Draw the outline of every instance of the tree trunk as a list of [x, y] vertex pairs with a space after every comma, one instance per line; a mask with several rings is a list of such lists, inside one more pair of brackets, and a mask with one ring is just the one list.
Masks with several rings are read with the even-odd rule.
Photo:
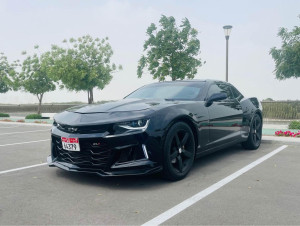
[[173, 74], [174, 70], [172, 65], [171, 68], [171, 75], [170, 75], [172, 79], [172, 81], [175, 81], [176, 80], [176, 76]]
[[38, 106], [38, 110], [37, 114], [41, 114], [41, 108], [43, 96], [43, 92], [42, 94], [37, 94], [37, 95], [39, 102]]
[[91, 90], [88, 90], [88, 104], [92, 104], [94, 102], [93, 97], [93, 89], [89, 89]]

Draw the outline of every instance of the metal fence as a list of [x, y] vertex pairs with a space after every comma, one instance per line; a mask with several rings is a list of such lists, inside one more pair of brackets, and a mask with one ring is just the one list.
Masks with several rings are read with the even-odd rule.
[[300, 101], [266, 101], [262, 102], [264, 118], [277, 119], [300, 119]]
[[[264, 118], [277, 119], [300, 119], [300, 101], [273, 101], [267, 102], [262, 102]], [[37, 104], [26, 104], [22, 105], [0, 105], [0, 112], [5, 113], [9, 113], [30, 112], [37, 112], [37, 108], [38, 108]], [[41, 109], [42, 113], [57, 113], [65, 110], [65, 109], [81, 104], [43, 104]]]

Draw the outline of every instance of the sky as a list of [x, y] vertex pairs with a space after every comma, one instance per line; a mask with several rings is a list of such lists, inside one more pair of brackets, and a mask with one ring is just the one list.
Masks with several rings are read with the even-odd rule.
[[[291, 29], [295, 26], [299, 26], [300, 0], [228, 0], [224, 1], [208, 0], [115, 0], [51, 0], [46, 1], [34, 0], [0, 0], [0, 52], [4, 52], [10, 62], [18, 59], [23, 60], [21, 52], [25, 50], [30, 54], [33, 50], [34, 45], [39, 44], [41, 52], [50, 50], [52, 44], [62, 44], [63, 39], [72, 37], [76, 38], [88, 34], [96, 38], [109, 37], [109, 41], [114, 51], [112, 62], [123, 65], [123, 70], [115, 73], [111, 82], [102, 90], [96, 90], [94, 94], [95, 101], [120, 99], [143, 85], [156, 82], [149, 73], [145, 73], [142, 78], [138, 79], [136, 74], [138, 61], [143, 53], [143, 43], [147, 39], [146, 30], [151, 23], [158, 24], [161, 15], [174, 16], [178, 25], [184, 17], [188, 18], [192, 26], [199, 31], [198, 37], [200, 41], [201, 59], [206, 62], [198, 71], [195, 79], [210, 79], [225, 80], [226, 43], [223, 30], [224, 25], [233, 25], [229, 41], [229, 82], [236, 86], [247, 97], [257, 96], [260, 100], [271, 98], [275, 100], [300, 100], [300, 79], [292, 79], [281, 81], [276, 80], [274, 72], [275, 64], [269, 53], [270, 47], [280, 47], [281, 40], [277, 35], [279, 27], [285, 27]], [[72, 92], [59, 89], [53, 92], [45, 93], [43, 103], [80, 101], [87, 102], [87, 92]], [[5, 94], [0, 94], [0, 103], [18, 104], [37, 103], [37, 99], [34, 95], [20, 91], [16, 92], [9, 91]]]

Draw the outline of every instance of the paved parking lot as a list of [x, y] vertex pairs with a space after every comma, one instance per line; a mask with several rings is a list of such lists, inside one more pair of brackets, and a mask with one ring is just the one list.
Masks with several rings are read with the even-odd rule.
[[[239, 225], [243, 224], [260, 225], [265, 224], [272, 225], [277, 224], [286, 225], [291, 224], [300, 225], [300, 143], [280, 141], [264, 140], [258, 151], [245, 151], [238, 145], [197, 160], [190, 174], [184, 180], [176, 182], [169, 182], [162, 179], [157, 175], [138, 177], [125, 177], [103, 178], [93, 175], [71, 173], [55, 168], [50, 168], [44, 163], [50, 152], [50, 126], [34, 126], [9, 124], [0, 123], [0, 224], [97, 224], [110, 225], [123, 224], [138, 225], [156, 222], [151, 220], [158, 219], [161, 224], [179, 225], [203, 224], [208, 225]], [[254, 162], [270, 153], [275, 155], [254, 166]], [[232, 175], [249, 165], [253, 167], [232, 179]], [[194, 201], [190, 197], [198, 194], [203, 195], [201, 199]], [[174, 206], [179, 205], [180, 211], [174, 215]], [[216, 184], [224, 183], [224, 177], [227, 182], [216, 189]], [[186, 200], [187, 205], [180, 204]], [[31, 168], [25, 168], [29, 166], [36, 166]]]

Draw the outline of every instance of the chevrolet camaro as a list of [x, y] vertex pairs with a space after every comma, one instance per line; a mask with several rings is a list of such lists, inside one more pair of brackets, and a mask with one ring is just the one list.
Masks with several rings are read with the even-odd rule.
[[51, 154], [47, 159], [48, 164], [69, 171], [78, 172], [93, 173], [103, 176], [117, 176], [150, 174], [160, 172], [168, 180], [179, 180], [185, 177], [191, 169], [196, 158], [239, 143], [246, 149], [255, 150], [260, 146], [262, 135], [262, 106], [256, 97], [246, 98], [230, 83], [212, 80], [182, 80], [184, 81], [161, 82], [144, 86], [131, 93], [122, 100], [93, 105], [77, 106], [55, 115], [51, 135]]

